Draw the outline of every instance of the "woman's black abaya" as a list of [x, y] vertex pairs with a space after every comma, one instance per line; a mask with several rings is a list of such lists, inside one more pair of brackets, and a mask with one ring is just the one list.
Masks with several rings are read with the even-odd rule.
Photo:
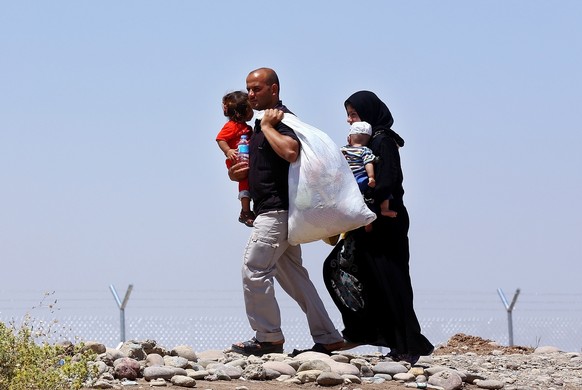
[[[376, 187], [365, 194], [371, 208], [379, 217], [373, 222], [371, 233], [363, 228], [350, 232], [336, 246], [324, 263], [324, 281], [334, 301], [341, 313], [345, 328], [343, 332], [344, 338], [350, 342], [388, 347], [394, 355], [427, 355], [433, 352], [433, 346], [422, 333], [413, 306], [413, 292], [409, 272], [409, 248], [408, 239], [409, 217], [403, 201], [402, 173], [398, 148], [405, 143], [390, 127], [394, 121], [386, 105], [371, 92], [359, 91], [345, 102], [356, 110], [361, 120], [372, 124], [373, 134], [369, 146], [379, 159], [375, 166]], [[387, 196], [391, 196], [390, 209], [397, 212], [397, 218], [380, 216], [379, 205]]]

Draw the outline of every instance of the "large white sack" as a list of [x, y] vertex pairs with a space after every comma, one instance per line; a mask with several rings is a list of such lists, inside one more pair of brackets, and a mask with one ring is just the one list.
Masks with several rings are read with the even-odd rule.
[[358, 228], [372, 222], [377, 217], [366, 205], [347, 162], [339, 148], [327, 134], [316, 128], [299, 120], [295, 115], [285, 113], [282, 122], [294, 130], [301, 143], [301, 150], [297, 161], [290, 164], [289, 173], [289, 206], [288, 239], [292, 245], [311, 242], [329, 237]]

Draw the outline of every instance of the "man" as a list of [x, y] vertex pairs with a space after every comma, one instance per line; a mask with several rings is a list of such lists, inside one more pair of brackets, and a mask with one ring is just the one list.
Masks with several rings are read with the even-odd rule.
[[288, 194], [288, 171], [290, 163], [296, 161], [300, 152], [300, 145], [297, 137], [291, 128], [281, 123], [284, 113], [290, 113], [279, 98], [279, 81], [274, 69], [260, 68], [249, 73], [245, 81], [251, 105], [255, 110], [264, 110], [264, 117], [256, 122], [250, 141], [250, 162], [247, 168], [242, 162], [234, 165], [228, 170], [231, 180], [242, 180], [248, 176], [251, 196], [256, 217], [252, 233], [245, 250], [242, 271], [243, 286], [246, 311], [249, 322], [256, 335], [250, 340], [232, 345], [232, 351], [247, 355], [260, 356], [267, 353], [283, 353], [284, 337], [280, 327], [281, 323], [280, 312], [274, 293], [274, 279], [297, 302], [306, 314], [311, 334], [315, 343], [312, 350], [329, 353], [344, 346], [343, 338], [335, 328], [302, 262], [300, 246], [291, 246], [287, 240], [287, 225], [289, 203]]

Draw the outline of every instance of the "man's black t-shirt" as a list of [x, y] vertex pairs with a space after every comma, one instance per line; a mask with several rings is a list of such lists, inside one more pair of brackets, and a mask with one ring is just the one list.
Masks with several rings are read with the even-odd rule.
[[[289, 163], [278, 155], [274, 151], [261, 130], [260, 121], [256, 120], [254, 129], [250, 141], [249, 184], [251, 197], [253, 201], [253, 208], [256, 215], [269, 211], [278, 210], [288, 210], [289, 206], [288, 189], [288, 179]], [[298, 140], [292, 129], [280, 122], [274, 128], [280, 133]], [[281, 110], [286, 113], [292, 113], [279, 101], [278, 105], [274, 108]]]

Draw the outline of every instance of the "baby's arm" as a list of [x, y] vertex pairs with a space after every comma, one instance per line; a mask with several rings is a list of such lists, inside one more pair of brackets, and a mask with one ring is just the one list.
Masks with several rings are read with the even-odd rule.
[[236, 162], [237, 152], [235, 149], [231, 149], [226, 141], [222, 140], [217, 140], [218, 145], [219, 147], [223, 152], [227, 158], [228, 159], [234, 162]]
[[374, 188], [376, 184], [375, 179], [374, 171], [374, 167], [372, 162], [365, 164], [365, 169], [368, 176], [368, 186], [372, 188]]

